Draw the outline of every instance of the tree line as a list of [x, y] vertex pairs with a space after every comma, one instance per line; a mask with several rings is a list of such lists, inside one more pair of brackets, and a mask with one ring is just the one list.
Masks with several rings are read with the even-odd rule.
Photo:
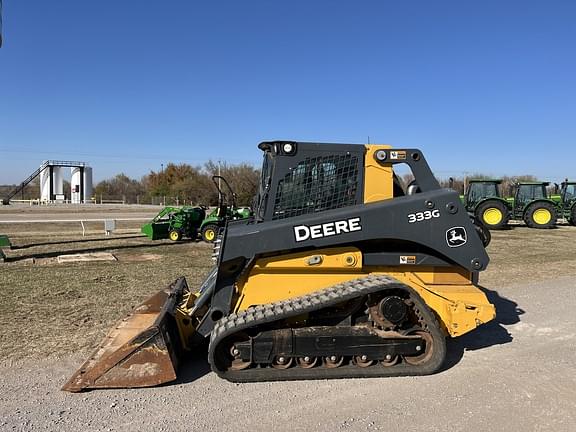
[[[188, 164], [178, 164], [170, 163], [160, 171], [152, 171], [139, 180], [130, 178], [124, 174], [119, 174], [112, 178], [99, 182], [94, 189], [94, 197], [97, 202], [109, 200], [121, 200], [127, 203], [152, 204], [201, 205], [211, 206], [218, 204], [218, 190], [211, 177], [219, 174], [227, 180], [237, 197], [237, 204], [241, 206], [250, 206], [256, 192], [259, 175], [259, 170], [248, 164], [244, 163], [234, 165], [225, 163], [219, 165], [213, 161], [209, 161], [203, 166], [192, 166]], [[228, 192], [222, 183], [223, 192]]]

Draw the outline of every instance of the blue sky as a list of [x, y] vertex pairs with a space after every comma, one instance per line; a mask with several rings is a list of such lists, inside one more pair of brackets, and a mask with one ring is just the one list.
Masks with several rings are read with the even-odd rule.
[[572, 1], [288, 1], [152, 1], [4, 0], [3, 21], [4, 46], [0, 50], [0, 184], [20, 181], [45, 158], [90, 161], [97, 181], [122, 171], [136, 178], [170, 161], [200, 164], [209, 159], [260, 164], [257, 142], [268, 139], [288, 139], [333, 142], [376, 142], [423, 149], [433, 169], [441, 176], [460, 175], [464, 172], [483, 172], [494, 175], [532, 173], [551, 181], [576, 176], [576, 2]]

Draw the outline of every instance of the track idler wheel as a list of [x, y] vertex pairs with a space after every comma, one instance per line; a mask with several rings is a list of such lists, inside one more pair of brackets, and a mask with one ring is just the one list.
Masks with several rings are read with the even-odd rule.
[[250, 361], [246, 361], [239, 358], [239, 353], [238, 349], [233, 346], [231, 347], [230, 353], [234, 358], [231, 363], [230, 369], [235, 370], [242, 370], [246, 369], [251, 366], [251, 362]]
[[290, 357], [282, 356], [277, 356], [273, 361], [271, 366], [277, 369], [286, 369], [290, 368], [293, 364], [294, 362], [294, 358]]
[[362, 368], [371, 366], [376, 362], [373, 360], [369, 360], [367, 356], [365, 355], [357, 355], [359, 356], [354, 356], [353, 360], [355, 365]]
[[228, 353], [223, 353], [223, 357], [227, 358], [231, 370], [244, 370], [250, 367], [253, 364], [247, 360], [243, 360], [240, 356], [240, 350], [236, 346], [237, 343], [246, 341], [250, 338], [246, 333], [240, 332], [230, 338], [229, 345], [230, 343]]
[[416, 335], [420, 336], [425, 343], [425, 346], [422, 346], [422, 354], [417, 356], [405, 356], [404, 359], [407, 364], [414, 365], [419, 365], [427, 362], [433, 355], [433, 349], [434, 343], [431, 334], [423, 330], [417, 329], [418, 330], [413, 330], [408, 333], [410, 335]]
[[297, 362], [300, 367], [303, 368], [307, 369], [312, 368], [316, 366], [318, 362], [318, 358], [317, 357], [305, 356], [306, 357], [301, 357], [297, 359]]
[[342, 356], [333, 355], [324, 358], [324, 365], [328, 368], [336, 368], [341, 366], [344, 362], [344, 357]]
[[393, 356], [391, 355], [387, 355], [385, 359], [380, 361], [381, 365], [385, 367], [390, 367], [396, 365], [399, 361], [399, 356], [397, 355]]

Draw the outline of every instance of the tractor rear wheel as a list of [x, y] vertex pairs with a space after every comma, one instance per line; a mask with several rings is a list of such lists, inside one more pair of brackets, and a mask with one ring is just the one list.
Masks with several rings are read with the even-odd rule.
[[206, 242], [214, 242], [216, 238], [218, 231], [218, 226], [214, 224], [208, 224], [203, 227], [201, 231], [201, 235], [202, 239]]
[[182, 236], [181, 232], [177, 230], [171, 230], [169, 233], [169, 239], [176, 242], [177, 241], [181, 240]]
[[523, 219], [527, 226], [531, 228], [544, 229], [552, 228], [556, 225], [557, 215], [555, 206], [553, 204], [546, 202], [537, 202], [528, 206], [528, 207], [524, 213]]
[[475, 212], [476, 219], [490, 229], [502, 229], [507, 226], [509, 218], [509, 212], [506, 204], [498, 200], [488, 200], [478, 206]]
[[571, 210], [569, 221], [570, 224], [574, 226], [576, 226], [576, 205], [574, 205]]
[[474, 217], [473, 223], [476, 230], [484, 246], [485, 247], [486, 247], [490, 244], [491, 240], [491, 235], [490, 231], [486, 225], [480, 222], [475, 218]]

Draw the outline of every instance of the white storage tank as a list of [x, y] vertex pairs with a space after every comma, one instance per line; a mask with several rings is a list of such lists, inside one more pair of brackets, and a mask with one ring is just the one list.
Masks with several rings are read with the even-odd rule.
[[64, 184], [63, 167], [55, 166], [52, 167], [53, 173], [53, 188], [54, 186], [53, 195], [56, 196], [60, 196], [64, 195], [64, 190], [63, 188]]
[[85, 203], [89, 203], [92, 197], [93, 193], [93, 187], [92, 168], [88, 166], [84, 166], [84, 189], [83, 198]]
[[51, 201], [50, 190], [50, 169], [51, 168], [47, 167], [40, 172], [40, 197], [41, 201]]
[[81, 192], [82, 184], [81, 180], [82, 176], [82, 169], [79, 167], [71, 167], [71, 182], [70, 180], [71, 187], [71, 202], [77, 204], [81, 204]]

